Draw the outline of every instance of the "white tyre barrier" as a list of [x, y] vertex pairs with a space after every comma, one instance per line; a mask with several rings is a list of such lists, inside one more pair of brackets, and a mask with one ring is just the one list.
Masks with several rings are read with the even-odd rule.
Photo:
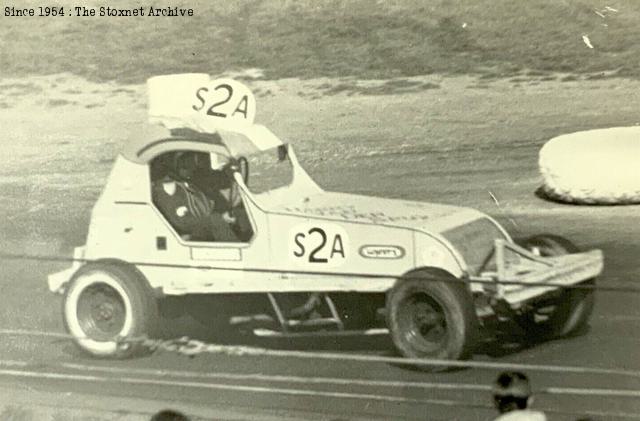
[[539, 169], [544, 180], [543, 191], [551, 198], [572, 203], [595, 204], [623, 204], [640, 203], [640, 127], [619, 127], [584, 131], [558, 136], [548, 141], [541, 149], [539, 155]]

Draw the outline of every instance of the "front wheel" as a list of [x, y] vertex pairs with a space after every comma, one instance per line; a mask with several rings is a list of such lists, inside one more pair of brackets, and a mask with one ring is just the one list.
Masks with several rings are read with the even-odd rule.
[[[533, 310], [522, 315], [518, 320], [519, 326], [529, 334], [539, 337], [549, 339], [574, 335], [584, 330], [587, 325], [594, 308], [595, 296], [593, 289], [582, 289], [570, 288], [563, 290], [559, 297], [554, 302], [547, 305], [537, 307]], [[550, 257], [579, 252], [578, 247], [566, 239], [553, 235], [540, 235], [525, 240], [522, 245], [531, 251], [544, 257]], [[595, 285], [595, 279], [591, 279], [582, 283], [582, 285], [589, 286]]]
[[144, 350], [141, 342], [120, 343], [121, 338], [139, 338], [153, 333], [158, 317], [156, 300], [146, 282], [133, 268], [113, 263], [90, 263], [80, 268], [71, 280], [63, 302], [63, 316], [67, 331], [72, 335], [77, 346], [82, 350], [93, 356], [107, 358], [127, 358]]
[[[426, 279], [401, 279], [387, 295], [387, 310], [388, 326], [395, 346], [402, 355], [408, 358], [426, 358], [456, 360], [468, 359], [472, 354], [478, 327], [472, 298], [462, 282], [450, 275], [425, 273]], [[449, 368], [440, 366], [420, 366], [424, 371], [441, 371]]]

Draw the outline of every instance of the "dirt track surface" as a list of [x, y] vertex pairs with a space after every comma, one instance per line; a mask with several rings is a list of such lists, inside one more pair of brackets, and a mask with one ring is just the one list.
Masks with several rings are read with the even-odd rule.
[[[497, 216], [515, 236], [549, 232], [569, 237], [583, 248], [603, 248], [607, 262], [602, 284], [637, 283], [640, 229], [640, 207], [575, 207], [546, 202], [533, 195], [540, 182], [536, 171], [537, 150], [548, 138], [563, 133], [598, 127], [633, 125], [638, 121], [639, 83], [620, 80], [589, 82], [550, 82], [519, 85], [504, 81], [486, 85], [473, 78], [432, 78], [427, 79], [441, 88], [398, 95], [323, 94], [329, 81], [286, 81], [254, 83], [258, 98], [258, 120], [296, 147], [304, 165], [325, 189], [419, 200], [429, 200], [475, 207]], [[424, 374], [384, 364], [205, 355], [191, 359], [168, 352], [125, 362], [95, 361], [80, 355], [68, 341], [40, 337], [6, 336], [0, 343], [0, 360], [17, 360], [31, 363], [25, 370], [69, 376], [37, 380], [0, 374], [0, 386], [48, 392], [145, 399], [158, 403], [158, 409], [168, 404], [201, 406], [237, 411], [238, 419], [261, 419], [263, 414], [288, 416], [294, 419], [441, 419], [482, 420], [491, 418], [493, 411], [416, 402], [421, 399], [459, 400], [481, 405], [490, 404], [489, 393], [463, 390], [428, 391], [407, 387], [329, 385], [300, 382], [292, 377], [322, 377], [424, 382], [489, 384], [498, 373], [494, 370], [471, 369], [442, 374]], [[5, 106], [0, 114], [6, 163], [0, 171], [4, 251], [67, 255], [72, 245], [82, 244], [90, 209], [97, 196], [121, 142], [145, 117], [143, 86], [94, 85], [67, 75], [0, 82], [0, 100]], [[483, 361], [640, 369], [637, 349], [640, 344], [640, 295], [601, 292], [588, 334], [560, 341], [525, 345], [513, 339], [490, 342], [480, 347], [473, 360]], [[59, 298], [48, 294], [44, 277], [61, 266], [50, 263], [5, 261], [1, 289], [0, 327], [62, 332]], [[640, 399], [539, 395], [535, 407], [551, 410], [640, 413]], [[640, 389], [640, 378], [629, 376], [605, 376], [529, 372], [535, 388], [559, 387]], [[383, 339], [275, 342], [267, 340], [249, 340], [250, 346], [336, 351], [390, 355], [389, 340]], [[187, 320], [177, 320], [172, 327], [176, 335], [198, 334]], [[289, 390], [336, 392], [370, 396], [317, 396], [293, 394]], [[261, 381], [238, 378], [238, 374], [266, 375]], [[148, 369], [182, 371], [161, 376]], [[107, 380], [77, 379], [78, 375], [96, 376]], [[577, 419], [577, 415], [559, 415], [551, 419]], [[121, 382], [123, 376], [143, 381]], [[223, 384], [241, 386], [224, 391]], [[499, 200], [497, 208], [489, 191]], [[264, 388], [249, 391], [247, 386]]]

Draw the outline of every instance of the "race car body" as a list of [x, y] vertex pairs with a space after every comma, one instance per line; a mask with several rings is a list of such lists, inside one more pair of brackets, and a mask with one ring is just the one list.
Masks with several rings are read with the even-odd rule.
[[[583, 326], [591, 311], [592, 291], [563, 288], [591, 282], [603, 270], [600, 250], [578, 253], [555, 238], [534, 239], [533, 243], [516, 245], [508, 234], [493, 218], [475, 210], [453, 206], [326, 192], [315, 183], [298, 162], [292, 146], [283, 143], [266, 128], [252, 123], [233, 127], [217, 125], [214, 131], [181, 117], [176, 124], [150, 125], [145, 135], [136, 135], [115, 163], [104, 190], [93, 210], [86, 244], [76, 249], [73, 267], [49, 276], [50, 291], [65, 293], [65, 323], [83, 349], [98, 356], [123, 354], [111, 337], [149, 333], [144, 329], [156, 299], [168, 296], [268, 293], [283, 332], [290, 330], [298, 323], [287, 318], [277, 305], [274, 293], [320, 293], [326, 298], [335, 329], [345, 328], [330, 296], [343, 293], [386, 294], [386, 320], [397, 347], [407, 357], [468, 358], [478, 325], [488, 315], [525, 316], [537, 308], [535, 303], [551, 299], [584, 303], [577, 321], [557, 320], [553, 324], [564, 334]], [[178, 206], [177, 215], [166, 213], [154, 192], [181, 182], [190, 188], [197, 186], [196, 178], [174, 182], [169, 168], [186, 153], [194, 154], [210, 168], [203, 178], [227, 177], [216, 203], [226, 202], [220, 212], [238, 237], [217, 241], [215, 231], [209, 239], [194, 240], [192, 233], [181, 232], [172, 221], [191, 208]], [[145, 310], [137, 314], [136, 305]]]

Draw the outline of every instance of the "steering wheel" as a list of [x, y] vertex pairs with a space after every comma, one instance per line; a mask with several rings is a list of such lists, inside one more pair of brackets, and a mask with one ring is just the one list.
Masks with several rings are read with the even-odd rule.
[[245, 185], [248, 185], [249, 173], [249, 165], [248, 161], [246, 157], [242, 156], [243, 157], [238, 158], [237, 165], [238, 165], [238, 169], [242, 176]]
[[246, 186], [249, 176], [249, 165], [247, 159], [244, 157], [239, 157], [229, 168], [230, 172], [231, 182], [229, 197], [229, 214], [233, 217], [233, 208], [237, 206], [241, 203], [239, 188], [237, 184], [233, 179], [233, 175], [237, 170], [241, 175]]

